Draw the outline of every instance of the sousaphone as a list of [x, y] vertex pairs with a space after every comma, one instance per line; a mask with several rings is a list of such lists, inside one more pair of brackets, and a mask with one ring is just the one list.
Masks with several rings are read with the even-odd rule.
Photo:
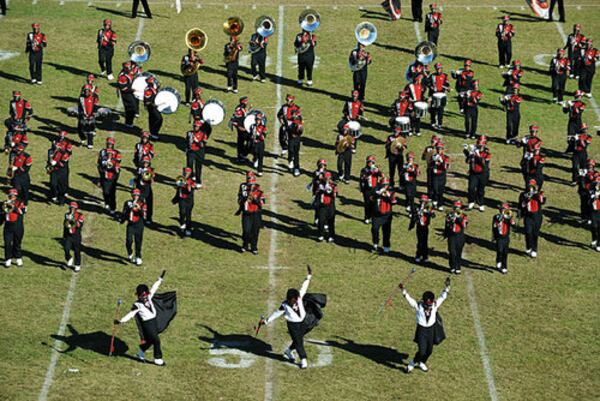
[[299, 19], [299, 24], [302, 30], [309, 32], [315, 31], [320, 25], [320, 14], [316, 11], [312, 9], [306, 9], [300, 14]]
[[244, 23], [240, 16], [233, 16], [228, 18], [223, 24], [223, 30], [226, 35], [231, 36], [239, 36], [243, 32], [244, 28]]
[[131, 61], [136, 63], [141, 64], [148, 61], [151, 55], [151, 49], [150, 45], [146, 42], [139, 40], [131, 43], [128, 47], [128, 54]]

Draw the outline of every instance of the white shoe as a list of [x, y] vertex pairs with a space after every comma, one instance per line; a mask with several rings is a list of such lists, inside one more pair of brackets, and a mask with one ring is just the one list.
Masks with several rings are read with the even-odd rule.
[[155, 365], [160, 366], [164, 366], [165, 364], [164, 360], [162, 359], [155, 359], [154, 362]]
[[443, 211], [444, 209], [444, 207], [443, 206], [439, 206], [437, 209], [439, 210], [437, 211]]
[[592, 94], [590, 93], [588, 93], [584, 95], [587, 97], [590, 98], [592, 97]]
[[429, 370], [425, 363], [421, 362], [419, 363], [419, 367], [423, 372], [427, 372]]
[[190, 237], [192, 234], [191, 230], [185, 230], [185, 236]]
[[421, 258], [419, 257], [415, 257], [415, 263], [420, 263], [421, 262]]
[[294, 165], [293, 161], [291, 161], [288, 163], [288, 167], [289, 169], [293, 169]]
[[257, 174], [256, 175], [260, 177], [264, 176], [263, 175], [263, 173], [261, 172], [257, 172]]
[[107, 72], [105, 71], [103, 71], [99, 74], [102, 76], [106, 76]]
[[140, 266], [143, 263], [141, 258], [137, 257], [139, 258], [136, 258], [136, 262], [135, 260], [136, 265]]
[[500, 262], [498, 263], [497, 264], [497, 268], [500, 269], [502, 268], [502, 263]]
[[307, 80], [307, 84], [308, 86], [312, 86], [313, 85], [313, 81], [311, 80], [309, 80], [308, 82]]
[[256, 76], [253, 76], [252, 80], [254, 81], [259, 80], [259, 76], [258, 75], [254, 75]]
[[479, 205], [479, 211], [481, 212], [485, 211], [485, 206], [483, 205]]
[[77, 266], [74, 266], [74, 270], [75, 272], [79, 272], [81, 268], [79, 265], [75, 265]]
[[12, 260], [11, 259], [7, 259], [4, 264], [5, 264], [5, 267], [10, 267], [12, 263]]
[[596, 249], [597, 252], [600, 252], [600, 246], [597, 246]]
[[42, 81], [37, 81], [38, 86], [39, 85], [42, 85]]
[[507, 269], [506, 268], [502, 268], [501, 271], [502, 274], [507, 274]]
[[31, 82], [33, 84], [34, 84], [38, 81], [36, 79], [32, 79]]
[[531, 249], [527, 249], [526, 252], [527, 256], [531, 256], [532, 250]]
[[390, 251], [390, 247], [384, 247], [383, 249], [383, 253], [386, 254], [388, 254]]
[[405, 207], [406, 212], [410, 212], [411, 211], [411, 207], [410, 206], [406, 206], [408, 207]]
[[334, 238], [333, 237], [329, 237], [328, 240], [329, 243], [333, 243], [334, 242]]
[[281, 155], [283, 156], [287, 154], [288, 152], [288, 151], [284, 149], [284, 150], [281, 151]]
[[195, 189], [199, 189], [202, 188], [203, 184], [201, 183], [197, 183], [195, 187], [197, 188]]
[[364, 222], [366, 224], [370, 224], [371, 223], [371, 219], [365, 219]]
[[474, 208], [475, 203], [469, 203], [468, 205], [468, 209], [471, 210]]
[[231, 92], [232, 91], [232, 87], [227, 87], [227, 92]]
[[537, 256], [537, 252], [536, 251], [532, 251], [531, 253], [531, 257], [534, 258], [538, 257]]
[[128, 255], [128, 257], [129, 261], [133, 263], [134, 261], [135, 263], [135, 259], [133, 254], [132, 254]]
[[74, 262], [74, 258], [72, 256], [67, 262], [67, 266], [70, 267], [72, 267]]
[[234, 89], [233, 92], [235, 94], [239, 93], [238, 92], [238, 89]]
[[18, 267], [22, 267], [23, 266], [23, 262], [22, 258], [17, 258], [16, 261], [16, 263]]
[[258, 168], [258, 160], [256, 160], [255, 162], [254, 160], [253, 166], [254, 168]]
[[114, 78], [113, 74], [109, 74], [107, 78], [109, 81], [113, 80]]
[[306, 358], [301, 360], [300, 369], [307, 369], [308, 366]]
[[288, 359], [290, 362], [295, 363], [296, 363], [295, 357], [293, 353], [293, 351], [288, 348], [286, 348], [286, 349], [284, 352], [284, 357]]
[[377, 244], [373, 244], [372, 247], [372, 252], [377, 252], [378, 250], [378, 246]]
[[591, 246], [593, 247], [596, 247], [598, 244], [598, 242], [599, 241], [595, 240], [591, 242]]
[[319, 240], [320, 242], [324, 241], [324, 237], [323, 236], [319, 236], [318, 238], [318, 242]]
[[300, 171], [297, 169], [295, 170], [294, 171], [294, 176], [297, 177], [301, 175]]
[[53, 201], [51, 202], [57, 203], [58, 202], [58, 198], [57, 197], [53, 197], [51, 200]]
[[414, 361], [411, 360], [407, 366], [406, 368], [406, 372], [408, 373], [412, 372], [412, 371], [414, 368]]

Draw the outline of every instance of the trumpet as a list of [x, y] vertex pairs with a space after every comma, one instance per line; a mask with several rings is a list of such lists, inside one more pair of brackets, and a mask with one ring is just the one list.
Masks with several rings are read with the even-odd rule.
[[10, 200], [7, 200], [2, 203], [2, 209], [5, 214], [7, 214], [13, 211], [14, 207], [14, 202]]
[[74, 227], [75, 229], [76, 223], [74, 217], [75, 216], [71, 213], [70, 213], [66, 215], [65, 216], [64, 227], [69, 230], [71, 231]]
[[178, 175], [176, 179], [176, 185], [177, 187], [181, 187], [185, 186], [186, 182], [186, 178], [181, 175]]
[[513, 215], [513, 213], [511, 209], [507, 209], [502, 212], [502, 216], [505, 220], [509, 220], [512, 219]]

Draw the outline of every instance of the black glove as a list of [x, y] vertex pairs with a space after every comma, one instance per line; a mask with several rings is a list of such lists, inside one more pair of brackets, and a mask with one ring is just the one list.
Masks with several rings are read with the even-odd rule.
[[116, 325], [117, 325], [121, 324], [120, 320], [116, 319], [112, 322]]
[[400, 290], [404, 290], [404, 285], [401, 281], [401, 283], [399, 283], [398, 287]]
[[311, 265], [307, 265], [307, 273], [310, 275], [312, 275], [312, 270], [310, 266]]

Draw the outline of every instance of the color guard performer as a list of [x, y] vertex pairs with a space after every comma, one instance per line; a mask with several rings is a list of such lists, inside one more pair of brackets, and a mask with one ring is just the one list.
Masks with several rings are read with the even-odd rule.
[[21, 199], [26, 206], [28, 205], [30, 182], [31, 182], [29, 173], [32, 163], [32, 158], [25, 150], [25, 146], [20, 142], [9, 155], [9, 166], [7, 172], [7, 174], [10, 179], [11, 186], [17, 190]]
[[[82, 230], [85, 220], [85, 216], [77, 210], [79, 207], [77, 202], [70, 202], [68, 212], [64, 215], [63, 232], [63, 241], [66, 263], [68, 268], [73, 268], [75, 272], [79, 272], [81, 267], [81, 254]], [[73, 251], [73, 256], [71, 256], [71, 251]]]
[[349, 63], [353, 73], [353, 86], [355, 91], [358, 91], [358, 100], [364, 101], [368, 74], [368, 67], [372, 62], [372, 57], [369, 52], [366, 51], [366, 45], [357, 42], [357, 46], [351, 51], [349, 58]]
[[158, 140], [161, 127], [163, 123], [163, 118], [155, 103], [155, 99], [160, 87], [154, 76], [149, 76], [146, 80], [147, 85], [144, 91], [144, 97], [143, 101], [148, 113], [149, 123], [149, 129], [152, 139]]
[[468, 216], [462, 211], [462, 203], [458, 200], [453, 203], [453, 210], [447, 214], [446, 218], [444, 235], [448, 240], [449, 264], [450, 272], [454, 274], [461, 274], [462, 258], [462, 254], [465, 243], [465, 230], [468, 224]]
[[252, 176], [247, 179], [248, 184], [247, 191], [241, 192], [238, 196], [238, 200], [242, 217], [242, 234], [243, 244], [241, 248], [241, 252], [249, 251], [258, 256], [258, 244], [260, 229], [262, 225], [262, 209], [266, 201], [265, 195], [261, 188], [257, 183], [255, 177]]
[[[205, 63], [202, 58], [198, 56], [194, 50], [188, 48], [188, 53], [182, 57], [181, 61], [180, 66], [181, 71], [184, 71], [183, 75], [183, 79], [185, 84], [185, 105], [190, 107], [190, 98], [192, 94], [198, 89], [199, 85], [197, 67], [197, 65], [201, 65]], [[191, 73], [189, 72], [194, 71]]]
[[383, 253], [388, 255], [391, 245], [391, 230], [393, 217], [392, 208], [394, 204], [397, 204], [396, 194], [390, 187], [390, 181], [387, 177], [382, 177], [378, 186], [374, 191], [373, 196], [374, 212], [373, 212], [371, 232], [372, 236], [372, 252], [378, 252], [379, 248], [379, 232], [381, 228], [383, 236]]
[[533, 258], [537, 257], [538, 247], [538, 240], [541, 229], [543, 217], [542, 209], [542, 205], [547, 201], [543, 191], [538, 191], [536, 180], [532, 179], [529, 182], [526, 190], [520, 194], [519, 201], [519, 208], [521, 217], [524, 219], [525, 234], [526, 240], [526, 251], [527, 255]]
[[570, 142], [573, 149], [572, 162], [572, 181], [574, 185], [579, 181], [579, 177], [584, 174], [586, 166], [586, 162], [588, 159], [587, 147], [592, 143], [592, 136], [588, 134], [588, 124], [582, 123], [581, 132], [571, 138]]
[[426, 15], [425, 30], [427, 34], [427, 41], [434, 43], [436, 46], [438, 43], [439, 34], [440, 30], [440, 26], [443, 22], [442, 13], [438, 12], [436, 3], [431, 3], [429, 6], [431, 11]]
[[244, 126], [244, 121], [249, 109], [249, 101], [248, 97], [244, 96], [240, 98], [239, 103], [236, 107], [229, 123], [230, 130], [231, 129], [235, 128], [237, 133], [237, 162], [240, 163], [245, 161], [249, 152], [249, 148], [248, 144], [250, 137]]
[[395, 21], [400, 19], [402, 15], [401, 6], [401, 0], [384, 0], [381, 4], [384, 9], [389, 15], [389, 17], [391, 21]]
[[253, 165], [256, 170], [259, 177], [263, 175], [263, 163], [265, 148], [265, 141], [267, 134], [267, 129], [265, 122], [264, 115], [260, 113], [256, 113], [255, 122], [250, 128], [249, 136], [250, 138], [250, 145], [254, 160], [253, 161]]
[[96, 133], [96, 109], [99, 103], [98, 99], [92, 92], [92, 88], [89, 84], [84, 86], [82, 97], [80, 96], [78, 104], [78, 131], [82, 147], [85, 142], [88, 149], [93, 149], [94, 139]]
[[[144, 227], [144, 222], [146, 218], [147, 207], [141, 198], [141, 191], [136, 188], [131, 191], [132, 199], [125, 202], [121, 213], [120, 222], [122, 224], [127, 221], [126, 236], [126, 248], [129, 260], [139, 266], [142, 265], [142, 246]], [[135, 255], [132, 246], [135, 241]]]
[[584, 92], [578, 89], [575, 93], [573, 101], [569, 101], [563, 105], [563, 112], [568, 114], [569, 118], [567, 128], [567, 135], [569, 136], [576, 135], [581, 129], [582, 123], [582, 115], [585, 110], [587, 106], [582, 100]]
[[492, 240], [496, 245], [496, 265], [498, 270], [503, 274], [507, 274], [508, 264], [508, 256], [510, 248], [509, 246], [510, 242], [510, 229], [516, 225], [511, 208], [508, 203], [503, 203], [499, 208], [499, 212], [492, 218]]
[[445, 107], [447, 103], [447, 94], [451, 89], [447, 74], [442, 71], [443, 65], [440, 63], [435, 63], [435, 72], [431, 74], [428, 81], [429, 91], [429, 96], [431, 100], [430, 115], [431, 113], [431, 124], [433, 128], [441, 129], [443, 125], [443, 115]]
[[112, 67], [112, 61], [114, 54], [114, 50], [117, 40], [117, 35], [112, 29], [112, 21], [106, 18], [103, 22], [103, 27], [99, 29], [97, 34], [98, 56], [101, 73], [101, 76], [106, 76], [109, 81], [114, 79]]
[[138, 168], [135, 173], [134, 184], [136, 189], [140, 190], [140, 198], [146, 205], [147, 209], [144, 224], [152, 224], [153, 208], [153, 191], [152, 187], [156, 174], [155, 170], [151, 166], [151, 159], [147, 155], [142, 161], [142, 166]]
[[143, 131], [140, 136], [140, 141], [135, 145], [134, 152], [133, 163], [136, 168], [142, 167], [142, 160], [147, 157], [151, 160], [154, 158], [155, 152], [153, 143], [150, 140], [150, 133], [146, 131]]
[[364, 214], [364, 224], [370, 224], [374, 208], [373, 197], [373, 192], [377, 186], [379, 181], [384, 175], [376, 164], [376, 159], [374, 155], [369, 155], [366, 160], [366, 164], [361, 171], [359, 182], [359, 189], [363, 196]]
[[33, 110], [30, 103], [22, 97], [22, 93], [18, 90], [15, 90], [12, 92], [13, 98], [9, 103], [9, 112], [10, 118], [5, 121], [5, 125], [10, 131], [15, 124], [20, 124], [26, 127], [26, 125], [31, 118], [33, 114]]
[[569, 60], [565, 56], [566, 52], [565, 49], [558, 49], [555, 57], [551, 61], [549, 70], [550, 72], [552, 82], [551, 84], [553, 97], [553, 101], [557, 103], [563, 102], [563, 97], [564, 95], [567, 77], [569, 76], [570, 70]]
[[315, 58], [315, 52], [314, 50], [317, 44], [317, 37], [313, 33], [303, 30], [302, 32], [296, 35], [294, 43], [295, 50], [297, 54], [298, 68], [298, 78], [297, 82], [298, 86], [302, 86], [306, 75], [307, 80], [307, 84], [309, 87], [313, 85], [313, 69]]
[[67, 193], [69, 189], [69, 163], [72, 152], [72, 145], [67, 139], [67, 132], [62, 129], [59, 133], [59, 138], [53, 142], [51, 147], [48, 151], [48, 163], [46, 167], [47, 171], [50, 175], [50, 195], [53, 202], [63, 205], [66, 201]]
[[592, 39], [588, 38], [586, 43], [582, 46], [582, 56], [580, 66], [579, 90], [583, 91], [589, 99], [592, 95], [592, 83], [596, 68], [596, 63], [600, 58], [600, 54], [598, 49], [594, 48]]
[[337, 186], [333, 181], [331, 172], [326, 172], [321, 177], [315, 194], [316, 202], [316, 207], [318, 219], [318, 228], [319, 234], [318, 241], [324, 241], [326, 235], [328, 242], [335, 242], [335, 222], [336, 208], [335, 201], [338, 191]]
[[120, 96], [124, 108], [125, 118], [125, 125], [130, 128], [133, 127], [135, 117], [139, 114], [139, 102], [135, 97], [132, 85], [135, 75], [131, 68], [131, 62], [123, 62], [123, 67], [118, 76], [117, 83], [118, 92]]
[[415, 204], [414, 200], [417, 193], [417, 178], [420, 174], [419, 165], [414, 162], [414, 153], [410, 151], [407, 155], [407, 162], [403, 165], [401, 179], [401, 184], [404, 189], [406, 198], [406, 203], [405, 208], [408, 213], [411, 218], [415, 213]]
[[205, 103], [202, 97], [202, 88], [196, 88], [193, 93], [192, 102], [190, 106], [190, 120], [194, 121], [202, 119], [202, 114], [204, 107]]
[[196, 183], [192, 176], [192, 167], [185, 167], [183, 170], [182, 176], [178, 177], [176, 184], [176, 193], [172, 201], [173, 204], [178, 204], [179, 210], [179, 221], [181, 233], [182, 236], [192, 236], [192, 213], [194, 205], [194, 192], [196, 188]]
[[266, 82], [266, 77], [265, 68], [267, 56], [268, 37], [264, 37], [257, 32], [254, 32], [251, 36], [248, 49], [251, 54], [251, 73], [254, 81], [258, 80], [262, 83]]
[[356, 138], [350, 132], [348, 124], [345, 124], [342, 132], [337, 136], [335, 145], [337, 158], [338, 179], [346, 184], [348, 184], [351, 177], [351, 169], [353, 152], [355, 145]]
[[0, 224], [4, 224], [3, 236], [4, 240], [4, 247], [5, 267], [10, 267], [14, 258], [18, 267], [22, 267], [23, 263], [21, 245], [24, 234], [23, 216], [27, 211], [27, 206], [22, 200], [18, 198], [19, 193], [17, 189], [11, 188], [8, 192], [8, 200], [3, 203], [0, 212], [2, 216], [0, 219]]
[[509, 144], [513, 142], [518, 135], [521, 115], [520, 112], [521, 103], [523, 102], [523, 98], [519, 95], [520, 89], [520, 84], [514, 84], [512, 88], [512, 94], [501, 97], [500, 102], [504, 106], [506, 113], [506, 143]]
[[225, 63], [227, 71], [226, 75], [227, 77], [227, 92], [238, 93], [238, 76], [239, 58], [239, 54], [243, 47], [239, 42], [237, 36], [231, 36], [229, 41], [224, 47], [224, 53]]
[[212, 131], [211, 125], [203, 120], [195, 120], [193, 124], [193, 130], [187, 132], [186, 137], [187, 141], [186, 154], [186, 166], [195, 169], [193, 177], [196, 183], [196, 188], [202, 188], [202, 169], [205, 158], [207, 143]]
[[121, 154], [115, 147], [115, 138], [109, 137], [106, 141], [106, 148], [100, 150], [97, 161], [97, 166], [100, 178], [99, 183], [102, 189], [104, 205], [104, 208], [109, 211], [110, 215], [114, 217], [116, 210], [116, 192], [118, 179], [120, 174]]
[[465, 130], [467, 139], [477, 137], [478, 115], [478, 108], [484, 93], [479, 91], [479, 80], [475, 80], [473, 83], [473, 89], [466, 92], [462, 100], [461, 112], [464, 112]]
[[300, 115], [300, 107], [294, 103], [295, 97], [290, 94], [286, 94], [286, 103], [281, 106], [277, 114], [277, 118], [279, 122], [279, 140], [280, 146], [282, 150], [282, 155], [287, 154], [288, 150], [288, 141], [290, 126], [292, 125], [293, 121], [295, 115]]
[[42, 72], [43, 52], [45, 47], [47, 47], [47, 38], [45, 34], [40, 31], [40, 23], [32, 23], [32, 32], [28, 33], [25, 52], [29, 53], [29, 70], [32, 84], [42, 84]]
[[499, 58], [499, 68], [507, 67], [510, 65], [512, 56], [512, 39], [515, 35], [515, 29], [514, 25], [509, 22], [510, 18], [508, 14], [503, 17], [503, 22], [497, 25], [496, 32], [498, 50]]
[[598, 252], [600, 252], [600, 176], [596, 176], [593, 188], [590, 192], [590, 197], [591, 221], [591, 225], [592, 239], [591, 246]]
[[416, 226], [417, 246], [415, 261], [417, 263], [425, 262], [424, 263], [429, 262], [428, 256], [429, 254], [428, 239], [429, 233], [429, 228], [431, 221], [435, 216], [435, 213], [432, 202], [427, 195], [422, 195], [420, 199], [420, 205], [416, 212], [411, 217], [411, 222], [409, 228], [409, 230]]
[[449, 157], [444, 154], [445, 146], [443, 142], [439, 141], [435, 145], [435, 153], [431, 155], [427, 168], [428, 168], [428, 175], [430, 178], [430, 185], [428, 185], [428, 197], [432, 200], [434, 207], [441, 211], [443, 210], [444, 198], [443, 196], [445, 189], [447, 177], [447, 172], [450, 165]]
[[487, 147], [487, 137], [483, 135], [477, 139], [475, 146], [465, 144], [463, 151], [466, 157], [465, 161], [469, 165], [468, 188], [468, 207], [470, 211], [477, 203], [480, 211], [485, 211], [484, 201], [485, 189], [489, 180], [490, 172], [491, 153]]

